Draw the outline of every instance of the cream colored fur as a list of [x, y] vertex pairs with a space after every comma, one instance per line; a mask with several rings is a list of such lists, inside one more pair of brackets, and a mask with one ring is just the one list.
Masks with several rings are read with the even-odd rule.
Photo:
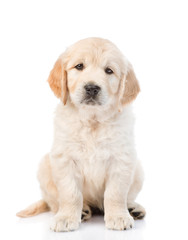
[[[134, 119], [130, 104], [136, 97], [140, 89], [131, 64], [123, 57], [121, 53], [114, 44], [107, 40], [96, 38], [90, 38], [80, 41], [70, 47], [60, 56], [50, 74], [48, 81], [56, 96], [60, 98], [61, 100], [56, 110], [54, 125], [54, 140], [50, 153], [45, 156], [42, 161], [39, 168], [38, 177], [42, 192], [43, 200], [39, 204], [18, 213], [18, 216], [24, 217], [36, 214], [45, 210], [49, 207], [56, 214], [51, 225], [51, 229], [55, 231], [68, 231], [77, 229], [81, 220], [82, 209], [94, 207], [104, 210], [106, 227], [110, 229], [122, 230], [132, 228], [134, 221], [127, 208], [138, 209], [144, 216], [145, 210], [135, 202], [136, 197], [142, 186], [143, 178], [142, 169], [137, 159], [137, 155], [135, 150], [133, 129], [134, 123]], [[101, 87], [101, 91], [99, 97], [100, 104], [90, 105], [82, 103], [84, 95], [84, 85], [91, 82]], [[81, 72], [74, 67], [80, 63], [84, 63], [84, 68]], [[110, 67], [114, 72], [110, 75], [105, 73], [105, 67]]]

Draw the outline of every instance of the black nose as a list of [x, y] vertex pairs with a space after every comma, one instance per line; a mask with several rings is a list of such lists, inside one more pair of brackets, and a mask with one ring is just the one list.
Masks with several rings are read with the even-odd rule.
[[92, 84], [86, 84], [88, 85], [84, 85], [86, 86], [84, 87], [86, 91], [86, 95], [89, 97], [94, 97], [98, 94], [101, 89], [99, 86]]

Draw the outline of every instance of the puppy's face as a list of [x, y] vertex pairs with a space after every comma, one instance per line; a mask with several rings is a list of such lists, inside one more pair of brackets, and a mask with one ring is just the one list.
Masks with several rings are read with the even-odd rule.
[[76, 107], [87, 106], [92, 108], [96, 107], [109, 106], [116, 104], [122, 105], [131, 101], [134, 99], [139, 91], [139, 86], [131, 66], [127, 61], [125, 61], [121, 53], [114, 44], [106, 40], [97, 38], [90, 38], [80, 41], [68, 48], [60, 57], [52, 70], [48, 80], [52, 89], [58, 98], [59, 96], [65, 104], [68, 98]]
[[120, 60], [118, 51], [108, 42], [99, 41], [93, 40], [80, 42], [74, 46], [70, 50], [70, 57], [66, 67], [67, 75], [67, 83], [71, 101], [77, 106], [82, 105], [99, 106], [109, 104], [114, 101], [117, 97], [117, 93], [121, 77], [121, 66], [122, 64]]

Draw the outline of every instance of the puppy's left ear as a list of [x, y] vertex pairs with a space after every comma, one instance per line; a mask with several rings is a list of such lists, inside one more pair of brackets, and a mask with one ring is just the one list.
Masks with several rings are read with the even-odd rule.
[[61, 99], [63, 101], [64, 105], [66, 104], [68, 91], [67, 86], [67, 74], [63, 65], [61, 57], [56, 61], [56, 62], [52, 70], [51, 70], [50, 74], [48, 78], [48, 82], [50, 86], [50, 87], [56, 96], [57, 97]]
[[126, 74], [123, 74], [120, 84], [119, 98], [119, 102], [120, 106], [123, 106], [133, 101], [137, 96], [140, 91], [140, 87], [137, 79], [134, 72], [132, 65], [129, 62], [128, 66], [128, 70]]

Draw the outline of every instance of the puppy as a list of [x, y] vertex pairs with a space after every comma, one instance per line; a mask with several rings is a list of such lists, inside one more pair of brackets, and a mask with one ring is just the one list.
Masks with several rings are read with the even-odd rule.
[[50, 86], [55, 95], [61, 100], [56, 110], [54, 125], [55, 129], [53, 144], [50, 153], [43, 158], [39, 167], [38, 176], [42, 193], [42, 199], [16, 215], [20, 217], [26, 217], [33, 216], [45, 211], [50, 210], [55, 213], [51, 226], [51, 229], [55, 231], [69, 231], [77, 229], [81, 221], [89, 219], [92, 215], [92, 208], [98, 209], [104, 212], [104, 218], [107, 229], [122, 230], [132, 228], [135, 219], [142, 219], [145, 215], [145, 211], [143, 207], [135, 202], [136, 197], [142, 187], [143, 179], [143, 174], [141, 166], [137, 159], [134, 143], [133, 129], [134, 119], [131, 109], [131, 103], [136, 97], [140, 90], [139, 84], [137, 80], [131, 64], [125, 59], [119, 50], [114, 44], [107, 40], [98, 38], [89, 38], [80, 41], [70, 47], [59, 57], [50, 73], [48, 80]]

